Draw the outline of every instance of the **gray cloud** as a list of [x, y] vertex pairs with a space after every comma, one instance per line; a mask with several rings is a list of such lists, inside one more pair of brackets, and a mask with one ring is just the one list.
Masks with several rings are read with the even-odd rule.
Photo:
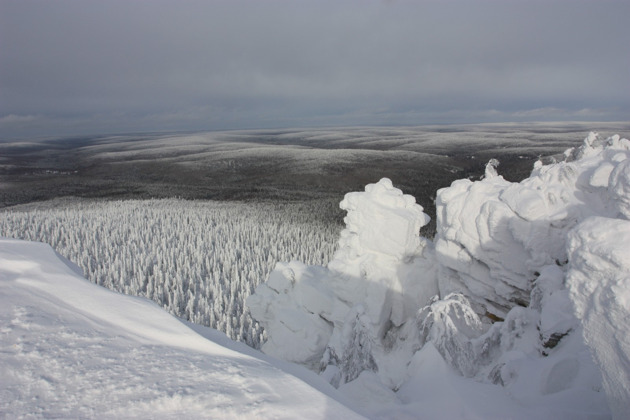
[[[551, 0], [413, 1], [198, 1], [32, 1], [0, 0], [0, 136], [97, 131], [212, 129], [297, 125], [356, 124], [405, 124], [545, 118], [550, 115], [570, 119], [625, 119], [630, 115], [630, 50], [630, 35], [625, 20], [630, 14], [630, 1]], [[539, 109], [554, 109], [550, 114]]]

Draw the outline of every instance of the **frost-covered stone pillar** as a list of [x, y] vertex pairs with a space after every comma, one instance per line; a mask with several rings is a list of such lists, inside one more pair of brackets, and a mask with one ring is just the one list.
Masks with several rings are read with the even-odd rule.
[[[365, 192], [348, 193], [339, 206], [348, 212], [345, 218], [346, 228], [341, 232], [338, 249], [328, 267], [334, 275], [331, 281], [337, 297], [351, 306], [365, 301], [367, 314], [375, 325], [384, 323], [389, 319], [396, 325], [401, 325], [404, 315], [403, 288], [408, 284], [403, 284], [406, 280], [398, 271], [402, 263], [423, 252], [424, 240], [419, 235], [420, 228], [428, 223], [430, 219], [423, 211], [422, 207], [415, 202], [415, 198], [394, 187], [389, 179], [383, 178], [378, 183], [365, 186]], [[418, 310], [415, 304], [413, 310]]]
[[420, 257], [425, 251], [426, 241], [418, 235], [420, 228], [429, 222], [429, 218], [411, 196], [394, 187], [389, 179], [384, 178], [377, 183], [366, 186], [365, 191], [349, 193], [339, 205], [347, 212], [346, 227], [340, 235], [339, 248], [327, 268], [307, 266], [297, 262], [279, 263], [265, 284], [260, 285], [247, 302], [252, 314], [265, 328], [268, 338], [262, 349], [267, 353], [317, 369], [329, 364], [339, 365], [344, 380], [350, 380], [364, 368], [377, 370], [378, 356], [372, 355], [382, 351], [381, 339], [388, 328], [401, 325], [407, 318], [411, 317], [437, 293], [437, 281], [433, 264]]

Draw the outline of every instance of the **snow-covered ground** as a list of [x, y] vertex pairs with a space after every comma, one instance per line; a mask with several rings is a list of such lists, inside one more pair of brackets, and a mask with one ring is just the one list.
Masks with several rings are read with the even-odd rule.
[[[269, 418], [353, 419], [361, 417], [321, 391], [263, 359], [227, 348], [199, 334], [146, 299], [123, 295], [93, 284], [82, 278], [75, 266], [65, 261], [48, 246], [40, 243], [1, 239], [0, 244], [0, 418], [7, 418]], [[302, 368], [301, 375], [329, 394], [335, 390]], [[200, 332], [226, 344], [229, 340], [216, 331], [196, 327]]]

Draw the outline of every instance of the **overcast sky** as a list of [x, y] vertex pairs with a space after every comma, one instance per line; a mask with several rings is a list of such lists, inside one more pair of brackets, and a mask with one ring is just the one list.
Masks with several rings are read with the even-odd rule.
[[380, 1], [360, 0], [226, 1], [0, 0], [0, 139], [40, 135], [88, 134], [139, 131], [190, 130], [346, 125], [416, 125], [438, 123], [567, 120], [630, 120], [630, 1], [586, 0], [486, 0]]

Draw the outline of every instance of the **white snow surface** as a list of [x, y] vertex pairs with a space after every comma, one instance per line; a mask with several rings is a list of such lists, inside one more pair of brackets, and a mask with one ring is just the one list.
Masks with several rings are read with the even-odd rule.
[[630, 313], [630, 239], [627, 228], [630, 216], [630, 141], [614, 136], [604, 140], [592, 132], [580, 147], [566, 151], [564, 161], [548, 165], [536, 164], [530, 177], [519, 183], [506, 182], [496, 171], [498, 162], [491, 160], [481, 181], [459, 180], [437, 193], [437, 234], [433, 241], [419, 237], [419, 228], [429, 220], [415, 200], [394, 187], [388, 178], [367, 186], [364, 192], [348, 193], [340, 206], [348, 212], [337, 252], [327, 267], [308, 266], [298, 262], [279, 263], [265, 284], [261, 284], [247, 302], [253, 317], [262, 323], [269, 337], [262, 351], [309, 367], [363, 407], [369, 417], [434, 418], [541, 418], [557, 419], [630, 418]]
[[[253, 349], [249, 355], [229, 349], [204, 337], [148, 300], [120, 294], [90, 283], [82, 277], [77, 267], [64, 260], [48, 246], [40, 243], [0, 239], [0, 418], [277, 418], [345, 419], [362, 417], [313, 386], [331, 395], [336, 391], [313, 374], [299, 373], [313, 384], [312, 386], [279, 368], [282, 364], [267, 357], [256, 357]], [[195, 327], [209, 336], [221, 340], [221, 333], [202, 327]], [[223, 343], [230, 343], [224, 336]]]
[[567, 285], [578, 316], [582, 320], [584, 339], [593, 350], [595, 358], [602, 371], [604, 387], [608, 396], [611, 408], [616, 418], [627, 418], [630, 411], [630, 337], [628, 329], [630, 322], [630, 221], [597, 217], [592, 217], [582, 222], [569, 236], [569, 252], [570, 264], [567, 276]]

